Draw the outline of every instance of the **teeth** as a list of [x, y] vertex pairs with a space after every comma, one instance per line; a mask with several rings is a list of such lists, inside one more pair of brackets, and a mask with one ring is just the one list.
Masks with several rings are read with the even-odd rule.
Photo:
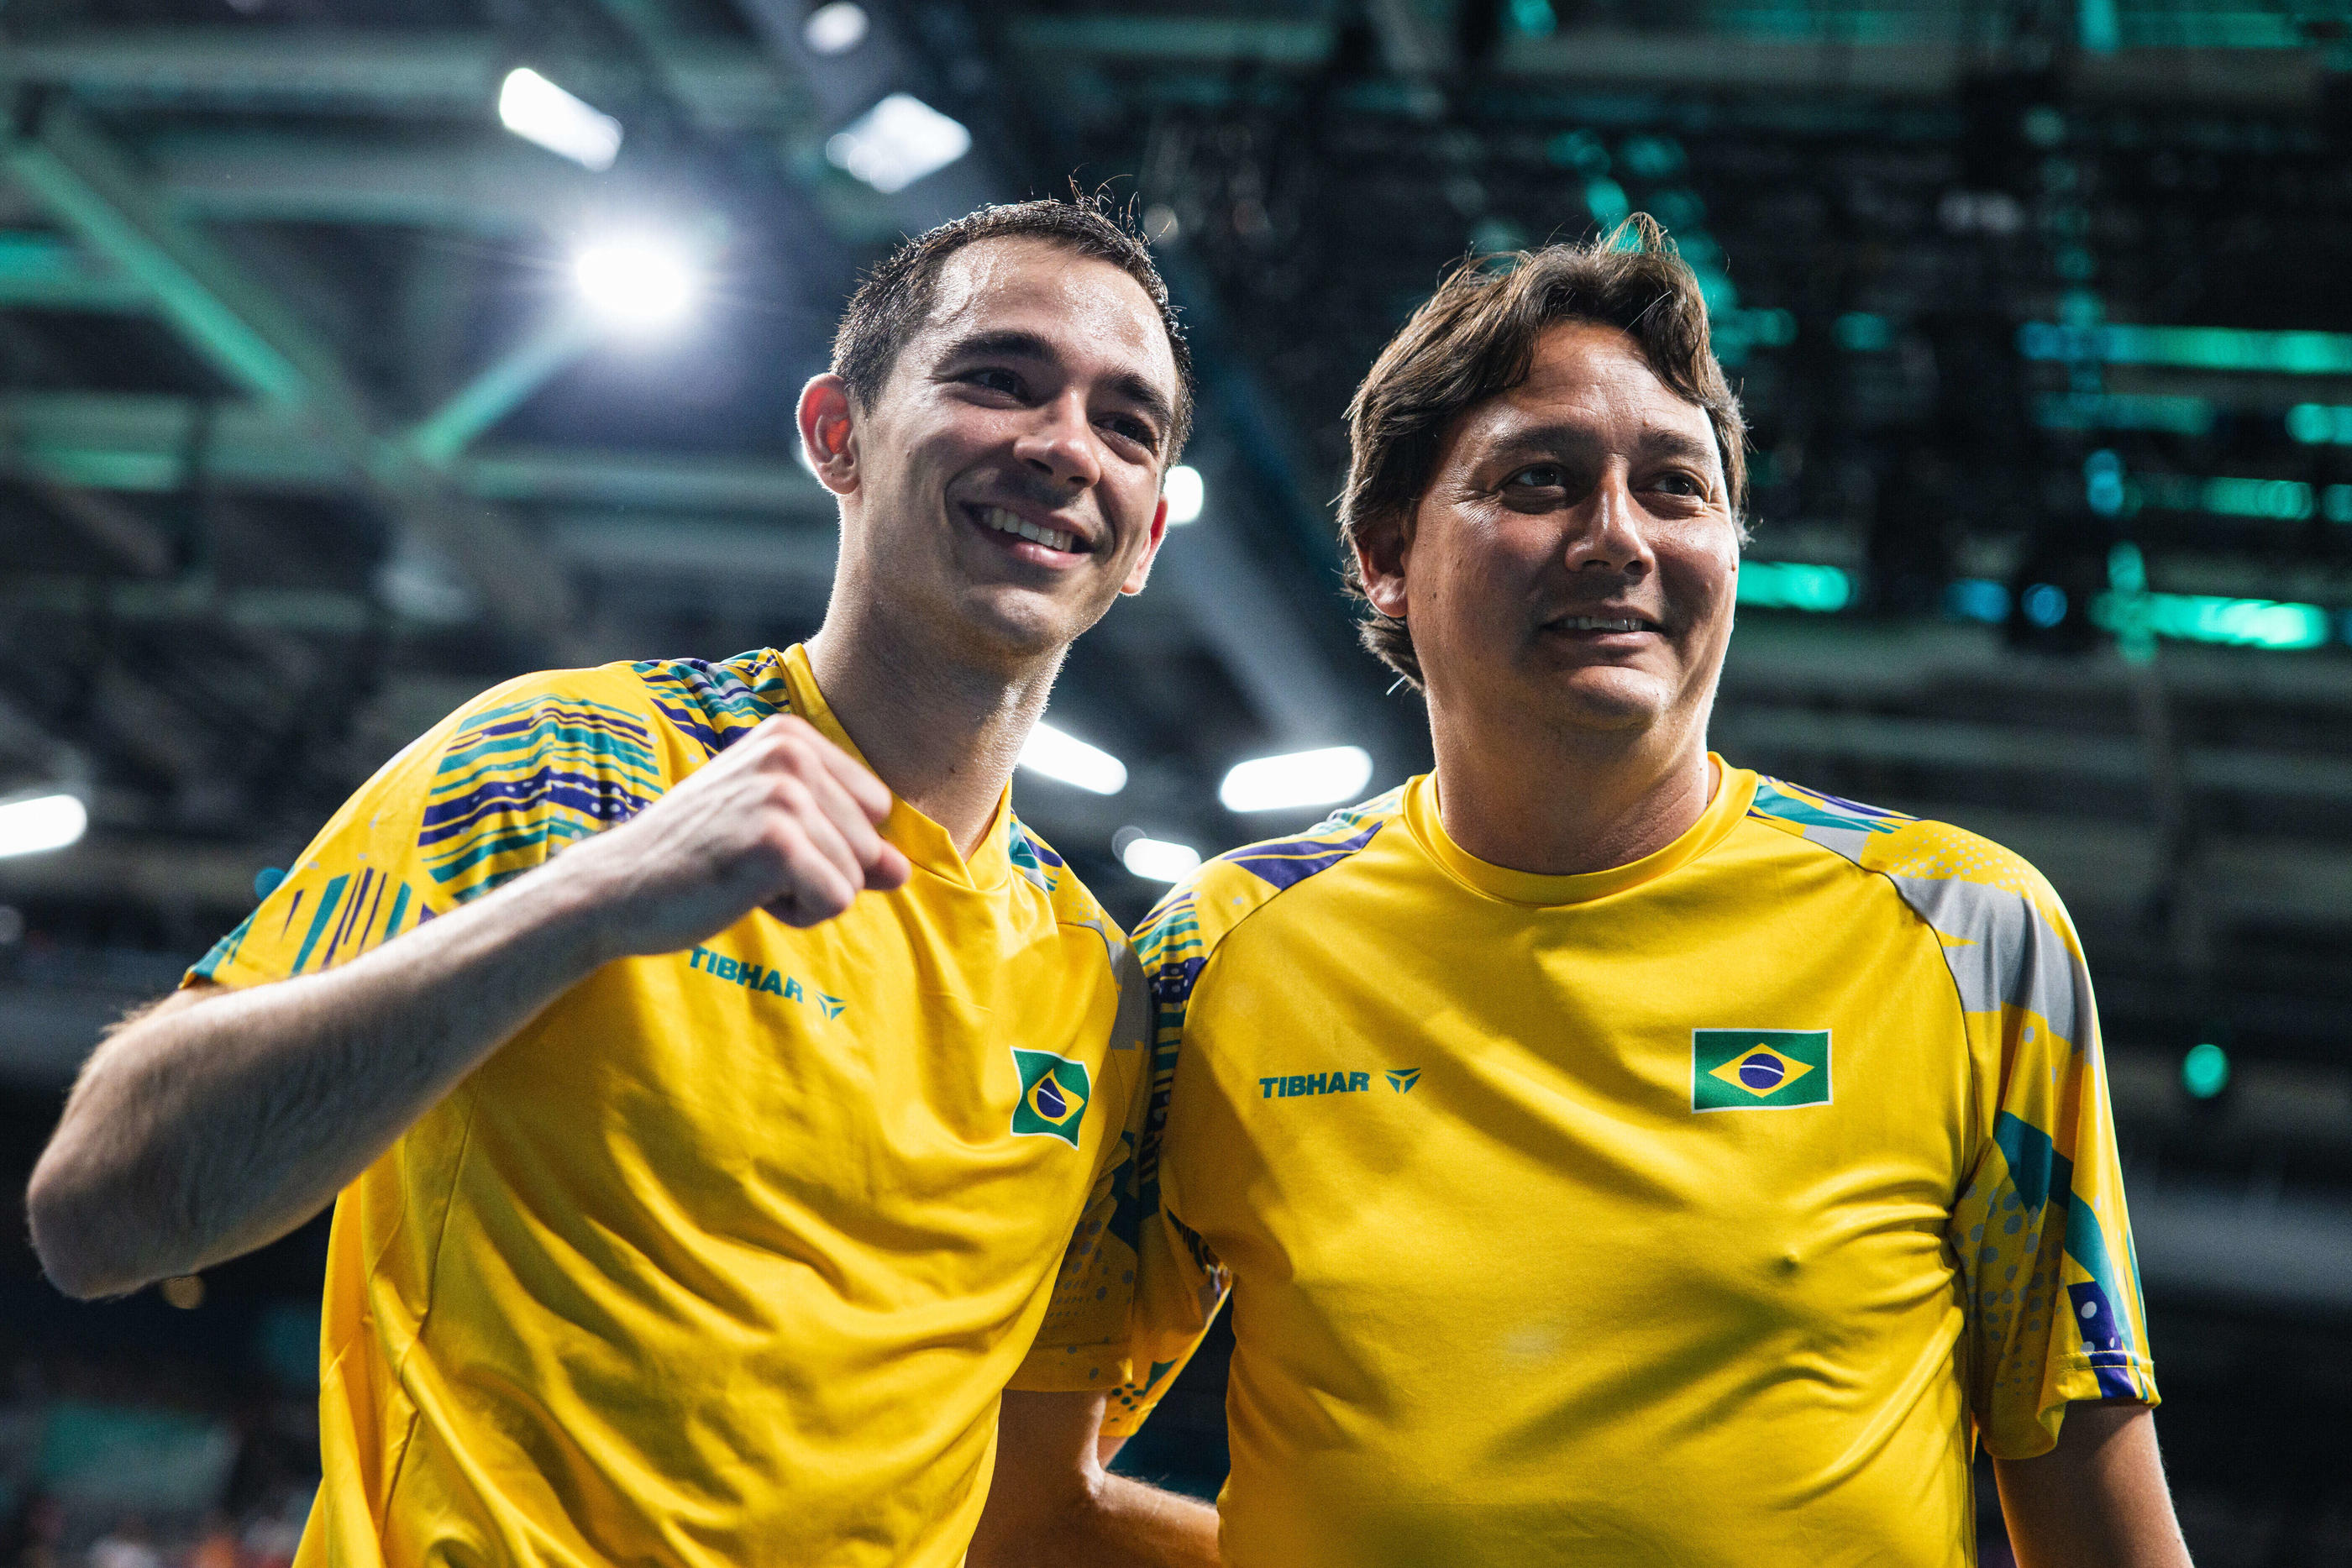
[[1635, 618], [1606, 618], [1580, 616], [1565, 618], [1563, 624], [1573, 631], [1635, 632], [1643, 629], [1643, 622]]
[[982, 522], [992, 529], [1030, 539], [1059, 551], [1073, 551], [1076, 546], [1076, 536], [1071, 532], [1040, 528], [1001, 507], [990, 507], [982, 509], [981, 515]]

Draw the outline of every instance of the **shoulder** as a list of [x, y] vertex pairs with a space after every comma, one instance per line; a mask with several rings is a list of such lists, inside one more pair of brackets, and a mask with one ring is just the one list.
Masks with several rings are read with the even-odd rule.
[[760, 649], [720, 661], [683, 658], [643, 661], [605, 667], [632, 676], [660, 717], [700, 746], [706, 755], [714, 755], [766, 718], [793, 711], [784, 658], [774, 650]]
[[[1748, 819], [1832, 851], [1864, 871], [1886, 875], [1910, 896], [1963, 899], [1973, 896], [1962, 888], [2011, 895], [2057, 919], [2063, 920], [2063, 904], [2046, 878], [2023, 856], [1987, 837], [1953, 823], [1871, 806], [1759, 774]], [[1956, 890], [1931, 894], [1931, 887]]]
[[2057, 1022], [2074, 1009], [2059, 994], [2085, 988], [2080, 944], [2061, 898], [2042, 873], [2021, 854], [1982, 835], [1953, 823], [1875, 808], [1761, 775], [1748, 819], [1832, 852], [1865, 873], [1885, 877], [1912, 913], [1936, 933], [1969, 1010], [1987, 1010], [2006, 1002], [2025, 1002]]
[[1301, 834], [1244, 845], [1204, 862], [1166, 894], [1136, 933], [1137, 948], [1147, 967], [1155, 974], [1189, 965], [1188, 975], [1197, 970], [1225, 936], [1293, 890], [1346, 863], [1368, 848], [1400, 815], [1404, 789], [1402, 786], [1359, 805], [1338, 811]]
[[1009, 822], [1007, 852], [1013, 873], [1045, 895], [1058, 924], [1094, 930], [1101, 936], [1116, 965], [1117, 951], [1125, 946], [1128, 937], [1059, 853], [1035, 830], [1014, 814]]

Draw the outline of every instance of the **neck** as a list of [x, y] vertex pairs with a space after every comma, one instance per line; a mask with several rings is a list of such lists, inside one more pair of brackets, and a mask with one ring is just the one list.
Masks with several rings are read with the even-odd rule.
[[1703, 725], [1675, 727], [1676, 733], [1576, 730], [1531, 732], [1524, 721], [1501, 733], [1447, 720], [1434, 704], [1432, 716], [1440, 816], [1448, 835], [1465, 852], [1494, 865], [1544, 875], [1582, 874], [1626, 865], [1667, 846], [1698, 821], [1717, 783], [1705, 748]]
[[940, 826], [967, 858], [979, 848], [1023, 747], [1045, 707], [1063, 650], [1004, 664], [982, 664], [920, 626], [894, 619], [869, 598], [835, 595], [822, 628], [806, 643], [812, 671], [830, 708], [879, 779], [901, 799]]

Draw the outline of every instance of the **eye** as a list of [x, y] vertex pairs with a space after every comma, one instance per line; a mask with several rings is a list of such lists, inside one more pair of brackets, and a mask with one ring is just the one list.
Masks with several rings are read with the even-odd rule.
[[1662, 475], [1653, 482], [1654, 487], [1676, 495], [1703, 500], [1708, 493], [1705, 480], [1685, 471], [1676, 470]]
[[1156, 450], [1158, 443], [1158, 433], [1150, 423], [1133, 415], [1115, 414], [1103, 419], [1102, 423], [1106, 428], [1149, 450]]
[[1554, 488], [1562, 487], [1565, 482], [1562, 469], [1556, 464], [1546, 463], [1529, 465], [1516, 472], [1506, 482], [1507, 487]]
[[1015, 371], [1003, 367], [984, 367], [968, 372], [961, 378], [967, 383], [1014, 396], [1022, 395], [1023, 381]]

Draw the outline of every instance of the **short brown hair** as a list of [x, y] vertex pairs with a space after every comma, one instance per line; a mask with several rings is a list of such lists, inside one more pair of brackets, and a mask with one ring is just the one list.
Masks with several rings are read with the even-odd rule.
[[1720, 450], [1734, 521], [1743, 518], [1746, 502], [1745, 424], [1737, 399], [1712, 352], [1706, 308], [1697, 279], [1652, 218], [1638, 213], [1596, 241], [1466, 260], [1453, 269], [1384, 349], [1349, 405], [1351, 464], [1339, 509], [1346, 587], [1367, 609], [1359, 632], [1364, 645], [1418, 690], [1423, 680], [1407, 624], [1370, 606], [1355, 549], [1369, 532], [1410, 516], [1431, 481], [1448, 428], [1466, 411], [1522, 383], [1530, 372], [1539, 337], [1555, 325], [1582, 321], [1617, 327], [1632, 338], [1652, 370], [1672, 391], [1708, 413]]
[[1178, 374], [1173, 422], [1162, 457], [1163, 469], [1173, 465], [1190, 434], [1194, 399], [1192, 357], [1174, 307], [1140, 230], [1107, 198], [1073, 193], [1072, 197], [984, 206], [907, 241], [869, 273], [850, 298], [834, 340], [831, 371], [843, 378], [859, 406], [872, 409], [903, 350], [937, 308], [939, 277], [949, 256], [977, 241], [1015, 237], [1038, 239], [1118, 267], [1139, 284], [1158, 309]]

